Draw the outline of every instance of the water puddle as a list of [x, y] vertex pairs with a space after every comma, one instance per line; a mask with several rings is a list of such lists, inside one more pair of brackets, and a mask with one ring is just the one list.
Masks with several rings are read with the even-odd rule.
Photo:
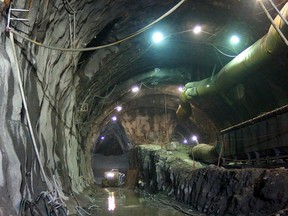
[[[115, 216], [129, 216], [127, 215], [136, 216], [181, 216], [188, 215], [183, 213], [169, 205], [170, 202], [166, 200], [164, 205], [156, 196], [150, 195], [144, 191], [133, 190], [122, 188], [101, 188], [95, 195], [94, 205], [90, 209], [91, 215], [95, 215], [108, 216], [112, 215]], [[192, 214], [192, 210], [188, 208], [182, 206], [181, 209], [191, 213], [191, 215], [202, 215], [200, 214], [195, 214], [195, 212]], [[179, 207], [180, 204], [178, 203], [177, 207]]]
[[[112, 175], [109, 184], [103, 184], [103, 180], [107, 180], [109, 176], [104, 177], [108, 171], [115, 169], [127, 175], [127, 171], [129, 167], [128, 158], [129, 154], [107, 156], [99, 154], [94, 154], [93, 159], [92, 166], [95, 183], [95, 188], [89, 190], [89, 196], [91, 200], [91, 206], [85, 209], [92, 215], [111, 216], [109, 215], [118, 216], [181, 216], [188, 215], [199, 216], [203, 215], [192, 210], [190, 206], [177, 202], [170, 197], [164, 194], [151, 195], [143, 190], [136, 189], [134, 190], [125, 188], [121, 186], [114, 188], [115, 184], [110, 184], [112, 181]], [[102, 189], [101, 185], [107, 187]]]

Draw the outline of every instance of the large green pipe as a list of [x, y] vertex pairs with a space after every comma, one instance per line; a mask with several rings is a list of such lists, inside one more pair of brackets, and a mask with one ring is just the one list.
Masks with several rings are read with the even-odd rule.
[[[263, 64], [269, 62], [274, 58], [280, 58], [286, 56], [281, 55], [282, 51], [287, 48], [285, 43], [273, 26], [271, 26], [267, 34], [260, 39], [254, 44], [245, 50], [221, 69], [215, 76], [212, 80], [210, 77], [200, 81], [187, 83], [184, 90], [180, 96], [180, 104], [176, 113], [179, 120], [183, 120], [187, 119], [191, 115], [191, 111], [190, 102], [193, 98], [201, 96], [220, 94], [226, 90], [232, 88], [244, 78], [256, 70]], [[288, 37], [288, 27], [279, 15], [274, 19], [275, 25], [280, 29], [286, 38]], [[288, 18], [288, 4], [287, 2], [281, 11], [282, 16], [287, 20]]]

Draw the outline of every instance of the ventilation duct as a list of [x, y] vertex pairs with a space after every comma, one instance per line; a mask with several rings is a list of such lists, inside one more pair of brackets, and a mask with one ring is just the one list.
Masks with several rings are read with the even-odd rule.
[[[274, 59], [288, 58], [287, 57], [284, 52], [287, 51], [287, 47], [284, 41], [272, 25], [267, 34], [241, 53], [220, 70], [212, 79], [210, 77], [200, 81], [187, 83], [184, 90], [180, 96], [180, 104], [176, 113], [179, 120], [186, 120], [191, 114], [191, 109], [190, 102], [193, 98], [219, 94], [233, 87], [242, 80], [257, 70], [261, 65], [269, 63]], [[287, 39], [288, 35], [288, 27], [279, 15], [274, 20], [275, 26], [280, 29], [283, 34]], [[287, 2], [281, 11], [282, 17], [287, 20], [288, 16], [288, 4]]]

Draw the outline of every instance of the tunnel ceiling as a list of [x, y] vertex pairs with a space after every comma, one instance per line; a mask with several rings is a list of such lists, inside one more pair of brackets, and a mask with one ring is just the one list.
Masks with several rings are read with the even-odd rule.
[[[91, 92], [102, 97], [109, 96], [115, 102], [128, 90], [135, 84], [150, 88], [174, 84], [183, 85], [189, 81], [195, 81], [208, 77], [217, 72], [235, 56], [252, 44], [266, 33], [270, 23], [258, 4], [253, 1], [240, 1], [188, 1], [184, 3], [173, 13], [142, 34], [117, 46], [104, 50], [99, 50], [92, 53], [83, 53], [78, 70], [81, 78], [81, 85], [78, 92], [81, 99]], [[123, 14], [115, 18], [102, 29], [95, 39], [90, 41], [86, 46], [93, 46], [107, 44], [118, 40], [138, 30], [151, 22], [175, 5], [179, 1], [167, 1], [159, 3], [160, 2], [137, 2], [133, 14], [129, 12], [124, 19]], [[90, 97], [85, 101], [92, 107], [97, 107], [93, 111], [81, 114], [85, 124], [86, 119], [97, 118], [108, 101], [101, 98]], [[151, 37], [154, 31], [160, 31], [168, 37], [160, 44], [151, 43]], [[241, 38], [241, 43], [235, 46], [230, 46], [229, 37], [234, 34], [238, 34]], [[202, 25], [204, 33], [196, 35], [191, 31], [195, 25]], [[223, 113], [216, 113], [216, 120], [222, 123]], [[175, 101], [177, 101], [179, 92], [175, 89]], [[105, 57], [99, 62], [99, 54]], [[213, 107], [210, 101], [205, 107]], [[277, 2], [280, 7], [284, 2]], [[229, 121], [228, 115], [224, 125]], [[235, 123], [233, 117], [231, 122]], [[84, 102], [80, 99], [79, 103]], [[137, 105], [141, 107], [142, 103]]]
[[[177, 86], [206, 78], [215, 74], [238, 54], [267, 33], [270, 23], [257, 1], [243, 0], [190, 0], [185, 2], [172, 13], [142, 33], [117, 45], [92, 51], [71, 53], [74, 73], [73, 78], [77, 82], [76, 95], [76, 105], [74, 113], [77, 118], [77, 127], [85, 138], [97, 119], [103, 119], [103, 115], [109, 116], [117, 104], [126, 104], [131, 107], [125, 107], [128, 111], [154, 106], [152, 101], [145, 100], [145, 105], [138, 103], [129, 103], [135, 97], [131, 93], [131, 87], [137, 85], [143, 89], [156, 89], [148, 94], [166, 94], [176, 99], [169, 105], [172, 109], [177, 110], [178, 96]], [[39, 11], [33, 11], [33, 1], [27, 1], [23, 7], [29, 7], [35, 20], [27, 25], [12, 22], [12, 26], [17, 30], [28, 30], [28, 36], [40, 42], [46, 43], [50, 46], [84, 48], [95, 47], [110, 44], [121, 40], [143, 28], [162, 16], [179, 2], [174, 0], [160, 1], [145, 0], [133, 1], [126, 0], [118, 1], [93, 1], [51, 0], [46, 2], [44, 7]], [[209, 102], [197, 101], [198, 109], [203, 109], [220, 127], [235, 123], [231, 117], [220, 112], [222, 104], [213, 97]], [[155, 44], [150, 40], [154, 31], [162, 31], [166, 38], [161, 44]], [[228, 39], [234, 34], [238, 34], [241, 39], [239, 44], [231, 46]], [[51, 26], [64, 23], [67, 28], [59, 33]], [[197, 25], [201, 25], [203, 31], [199, 34], [193, 34], [192, 29]], [[286, 1], [276, 0], [275, 2], [280, 9]], [[267, 83], [267, 92], [276, 85], [272, 83]], [[258, 113], [247, 111], [250, 115], [245, 115], [245, 119]], [[33, 62], [27, 53], [26, 58], [33, 66]], [[211, 112], [213, 106], [217, 107], [217, 112]], [[276, 96], [271, 93], [271, 100]], [[275, 13], [271, 11], [272, 16], [275, 17]], [[35, 54], [39, 51], [36, 47]], [[248, 86], [253, 89], [253, 84]], [[240, 111], [234, 109], [234, 113]], [[49, 32], [52, 28], [54, 32]], [[23, 52], [25, 56], [25, 48]], [[257, 79], [256, 75], [253, 79]]]

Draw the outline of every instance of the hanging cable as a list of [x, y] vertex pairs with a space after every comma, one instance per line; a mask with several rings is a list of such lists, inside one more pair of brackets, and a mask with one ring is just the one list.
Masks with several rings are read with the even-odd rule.
[[18, 60], [17, 56], [16, 51], [13, 34], [14, 33], [10, 32], [10, 38], [12, 46], [12, 49], [15, 61], [15, 65], [17, 74], [18, 82], [20, 89], [22, 99], [23, 103], [26, 113], [27, 118], [28, 126], [32, 140], [33, 145], [39, 165], [42, 176], [48, 188], [49, 188], [50, 184], [48, 184], [48, 179], [42, 165], [41, 159], [39, 153], [37, 146], [36, 141], [34, 134], [33, 129], [31, 122], [28, 108], [27, 103], [25, 96], [24, 90], [22, 82]]
[[230, 55], [225, 53], [216, 47], [215, 45], [211, 44], [213, 48], [223, 55], [227, 57], [234, 58], [238, 55]]
[[151, 23], [141, 29], [126, 37], [125, 37], [122, 39], [109, 44], [94, 47], [84, 48], [75, 48], [77, 49], [69, 48], [62, 48], [51, 46], [45, 45], [29, 38], [23, 35], [12, 29], [8, 29], [11, 30], [9, 31], [24, 39], [38, 46], [43, 47], [49, 49], [60, 51], [74, 52], [78, 52], [91, 51], [100, 49], [105, 48], [119, 44], [136, 36], [144, 32], [154, 25], [160, 21], [165, 18], [172, 13], [183, 4], [186, 0], [182, 0], [167, 12], [163, 15]]
[[73, 15], [74, 11], [70, 3], [66, 0], [62, 0], [62, 2], [64, 6], [64, 7], [68, 14]]
[[[87, 215], [89, 216], [92, 215], [81, 207], [79, 206], [75, 206], [75, 208], [78, 214], [81, 216]], [[81, 211], [84, 213], [83, 215], [81, 212]]]

